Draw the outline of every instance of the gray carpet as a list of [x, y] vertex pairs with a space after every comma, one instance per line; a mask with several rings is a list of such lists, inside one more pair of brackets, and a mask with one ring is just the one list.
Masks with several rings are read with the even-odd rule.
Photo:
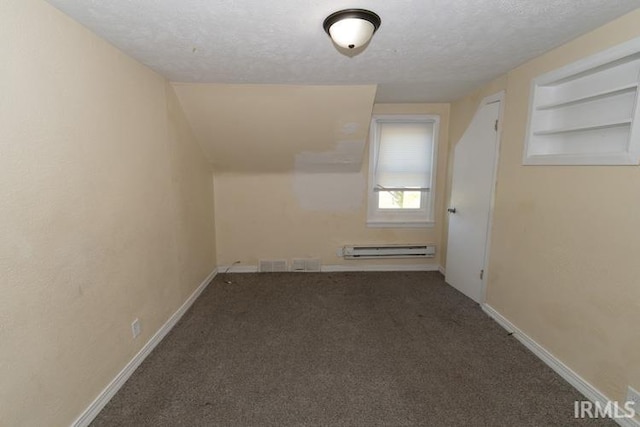
[[584, 398], [480, 310], [479, 306], [444, 283], [440, 273], [410, 272], [402, 273], [291, 273], [219, 275], [174, 328], [99, 415], [91, 426], [492, 426], [519, 426], [616, 425], [610, 420], [574, 420], [573, 402]]

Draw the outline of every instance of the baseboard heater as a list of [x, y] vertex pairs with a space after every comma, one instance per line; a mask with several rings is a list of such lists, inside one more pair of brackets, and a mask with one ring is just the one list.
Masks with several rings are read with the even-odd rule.
[[434, 258], [436, 251], [435, 245], [401, 244], [403, 245], [348, 245], [341, 248], [341, 255], [346, 259], [378, 259], [401, 258]]

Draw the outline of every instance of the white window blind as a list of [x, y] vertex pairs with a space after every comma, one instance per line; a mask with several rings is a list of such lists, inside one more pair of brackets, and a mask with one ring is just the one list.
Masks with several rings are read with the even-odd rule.
[[410, 190], [429, 191], [431, 186], [431, 175], [433, 148], [434, 123], [418, 123], [380, 122], [379, 127], [379, 145], [375, 164], [374, 183], [374, 191], [392, 191]]

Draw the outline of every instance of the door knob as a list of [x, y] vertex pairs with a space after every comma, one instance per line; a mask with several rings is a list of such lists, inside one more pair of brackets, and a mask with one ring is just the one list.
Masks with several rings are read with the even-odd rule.
[[456, 209], [455, 207], [453, 208], [449, 208], [446, 210], [450, 213], [454, 214], [456, 213]]

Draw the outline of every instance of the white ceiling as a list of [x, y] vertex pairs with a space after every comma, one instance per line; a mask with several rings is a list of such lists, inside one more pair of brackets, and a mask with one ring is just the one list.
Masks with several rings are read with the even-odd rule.
[[[392, 0], [386, 1], [288, 0], [47, 0], [52, 4], [135, 58], [174, 82], [284, 84], [379, 84], [376, 102], [435, 102], [455, 100], [481, 84], [513, 68], [521, 63], [640, 6], [640, 0]], [[366, 50], [354, 57], [348, 57], [338, 52], [323, 31], [322, 22], [333, 11], [351, 7], [372, 9], [382, 17], [382, 25]]]

